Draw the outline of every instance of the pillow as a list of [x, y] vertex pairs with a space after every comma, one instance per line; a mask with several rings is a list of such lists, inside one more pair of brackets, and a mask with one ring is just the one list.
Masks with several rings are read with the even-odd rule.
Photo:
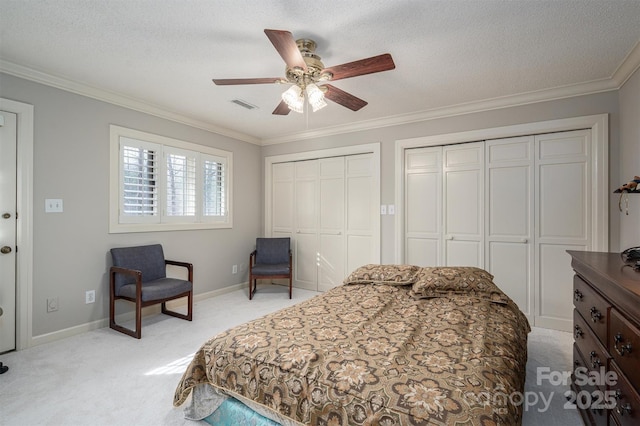
[[344, 280], [344, 284], [371, 283], [377, 284], [400, 285], [404, 285], [413, 284], [416, 280], [419, 267], [412, 265], [397, 265], [393, 264], [389, 265], [367, 264], [356, 269]]
[[461, 294], [485, 298], [500, 303], [508, 303], [509, 299], [492, 281], [493, 277], [490, 273], [483, 269], [475, 267], [424, 267], [419, 270], [417, 274], [417, 281], [412, 285], [411, 293], [415, 299], [447, 296]]

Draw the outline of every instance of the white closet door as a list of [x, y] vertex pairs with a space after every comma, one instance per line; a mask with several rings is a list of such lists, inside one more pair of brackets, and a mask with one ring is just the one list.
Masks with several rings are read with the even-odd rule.
[[359, 154], [345, 157], [345, 179], [346, 201], [345, 217], [346, 225], [346, 264], [345, 275], [359, 267], [366, 264], [380, 262], [380, 249], [378, 233], [380, 224], [380, 220], [378, 207], [379, 201], [379, 187], [378, 182], [375, 178], [376, 173], [372, 154]]
[[534, 240], [533, 236], [534, 212], [533, 200], [534, 182], [534, 136], [526, 136], [486, 141], [486, 214], [485, 231], [486, 268], [495, 276], [494, 281], [519, 307], [531, 322], [533, 321], [534, 307]]
[[548, 328], [571, 330], [572, 321], [571, 299], [573, 278], [571, 259], [565, 250], [590, 250], [592, 245], [591, 230], [591, 173], [590, 132], [585, 130], [536, 136], [537, 187], [535, 193], [536, 215], [535, 219], [536, 239], [536, 314], [535, 325]]
[[345, 275], [345, 157], [337, 157], [319, 160], [319, 193], [320, 197], [319, 234], [318, 291], [326, 291], [342, 283]]
[[278, 163], [272, 165], [272, 212], [271, 216], [272, 222], [272, 237], [292, 237], [294, 230], [293, 226], [294, 222], [293, 218], [294, 188], [294, 163]]
[[447, 146], [443, 147], [444, 178], [444, 227], [445, 241], [444, 246], [445, 264], [449, 266], [471, 266], [484, 267], [484, 142]]
[[405, 150], [405, 210], [405, 248], [405, 263], [421, 266], [437, 266], [443, 264], [442, 209], [442, 147], [434, 147]]
[[317, 238], [318, 218], [318, 176], [319, 164], [318, 160], [308, 160], [294, 163], [295, 170], [294, 199], [295, 240], [294, 265], [294, 280], [296, 285], [303, 288], [313, 290], [317, 290], [317, 269], [319, 262], [319, 255]]

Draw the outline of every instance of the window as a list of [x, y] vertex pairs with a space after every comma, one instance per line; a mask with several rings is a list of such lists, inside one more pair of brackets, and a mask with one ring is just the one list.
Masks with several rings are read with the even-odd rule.
[[111, 130], [110, 233], [221, 228], [232, 227], [231, 212], [231, 185], [232, 153], [112, 125]]

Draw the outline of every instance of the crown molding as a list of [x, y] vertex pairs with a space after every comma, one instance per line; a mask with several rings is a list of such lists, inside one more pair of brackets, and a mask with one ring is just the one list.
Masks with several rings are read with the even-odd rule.
[[43, 72], [2, 59], [0, 59], [0, 72], [32, 81], [112, 104], [148, 114], [179, 123], [257, 145], [261, 145], [261, 140], [252, 136], [221, 127], [177, 113], [169, 111], [164, 108], [127, 96], [95, 87]]
[[617, 84], [618, 88], [622, 87], [626, 82], [640, 67], [640, 41], [638, 41], [634, 47], [627, 55], [620, 65], [616, 70], [612, 76], [612, 80]]

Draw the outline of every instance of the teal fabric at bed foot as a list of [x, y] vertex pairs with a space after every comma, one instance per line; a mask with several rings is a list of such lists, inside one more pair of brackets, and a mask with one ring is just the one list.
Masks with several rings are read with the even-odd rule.
[[236, 426], [240, 425], [253, 426], [279, 426], [279, 424], [255, 412], [237, 400], [232, 398], [227, 398], [218, 408], [214, 413], [203, 419], [206, 422], [215, 426]]

